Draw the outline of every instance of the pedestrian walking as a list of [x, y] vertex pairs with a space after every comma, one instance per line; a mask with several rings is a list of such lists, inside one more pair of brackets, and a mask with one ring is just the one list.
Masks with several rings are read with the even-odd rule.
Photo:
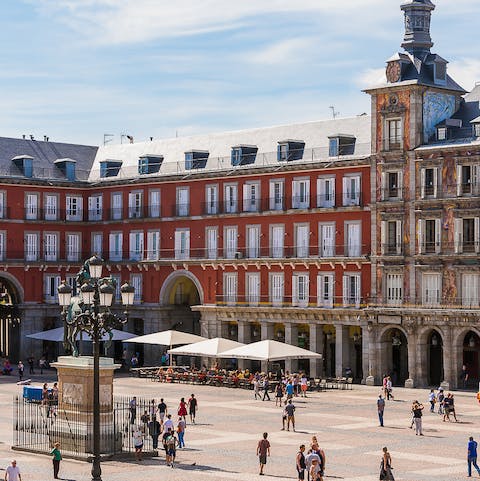
[[135, 457], [137, 461], [142, 461], [142, 453], [144, 441], [144, 435], [140, 426], [136, 426], [136, 427], [132, 435], [135, 452]]
[[171, 418], [171, 414], [168, 414], [166, 419], [163, 424], [163, 431], [166, 432], [170, 429], [171, 429], [173, 433], [174, 429], [174, 424]]
[[149, 417], [152, 421], [156, 416], [157, 412], [158, 407], [157, 409], [156, 403], [154, 399], [153, 398], [150, 402], [149, 409]]
[[45, 356], [42, 356], [39, 361], [40, 374], [43, 374], [43, 369], [46, 369], [46, 365], [47, 365], [46, 361]]
[[178, 422], [177, 426], [178, 442], [178, 446], [180, 449], [185, 447], [184, 437], [186, 428], [186, 424], [185, 420], [181, 417], [180, 416]]
[[269, 402], [270, 401], [269, 390], [270, 384], [267, 376], [265, 376], [263, 380], [263, 390], [264, 392], [262, 400], [264, 402], [267, 397]]
[[295, 416], [294, 414], [296, 409], [294, 405], [292, 400], [290, 399], [285, 407], [285, 411], [287, 416], [287, 431], [290, 431], [290, 424], [292, 424], [293, 431], [295, 432]]
[[477, 472], [480, 476], [480, 469], [477, 464], [477, 443], [472, 436], [469, 439], [467, 450], [468, 472], [468, 477], [471, 477], [472, 473], [472, 463]]
[[195, 424], [196, 413], [198, 408], [198, 401], [194, 394], [192, 392], [191, 396], [188, 401], [188, 406], [190, 418], [192, 423]]
[[392, 466], [392, 461], [390, 453], [388, 451], [387, 447], [384, 447], [383, 450], [382, 457], [380, 465], [380, 474], [379, 479], [382, 480], [394, 481], [394, 477], [392, 471], [393, 467]]
[[308, 383], [308, 379], [305, 374], [306, 373], [303, 373], [300, 379], [300, 385], [301, 393], [302, 397], [307, 397]]
[[30, 356], [27, 360], [29, 367], [29, 374], [35, 374], [34, 369], [34, 367], [35, 359], [33, 355], [30, 355]]
[[317, 452], [313, 450], [313, 446], [318, 444], [312, 442], [311, 447], [308, 452], [307, 456], [305, 458], [306, 467], [307, 473], [307, 477], [308, 481], [312, 480], [311, 479], [311, 469], [314, 459], [320, 466], [321, 462], [321, 459]]
[[435, 409], [435, 405], [437, 401], [437, 400], [434, 389], [431, 389], [429, 396], [430, 408], [430, 412], [433, 413], [434, 413]]
[[393, 391], [393, 386], [392, 381], [390, 376], [387, 377], [386, 390], [387, 396], [387, 400], [391, 400], [390, 399], [394, 400]]
[[256, 400], [258, 396], [258, 399], [261, 399], [260, 388], [260, 383], [259, 379], [255, 377], [252, 382], [253, 386], [254, 396], [255, 401]]
[[158, 420], [157, 420], [155, 416], [149, 423], [148, 425], [149, 435], [151, 436], [152, 440], [152, 446], [154, 450], [157, 450], [158, 446], [158, 442], [159, 436], [161, 432], [161, 426]]
[[303, 481], [305, 478], [305, 473], [306, 465], [304, 451], [305, 453], [305, 446], [303, 443], [299, 448], [299, 452], [297, 453], [296, 460], [296, 467], [299, 481]]
[[59, 479], [58, 476], [59, 471], [60, 467], [60, 463], [62, 459], [62, 457], [59, 447], [60, 449], [60, 444], [61, 443], [58, 442], [54, 443], [53, 448], [50, 454], [53, 456], [52, 461], [53, 465], [53, 469], [54, 479]]
[[440, 387], [438, 390], [437, 400], [438, 406], [438, 414], [442, 415], [444, 410], [444, 401], [445, 397], [444, 393], [443, 388]]
[[319, 447], [318, 442], [315, 436], [315, 439], [312, 438], [312, 451], [317, 455], [319, 459], [317, 468], [318, 470], [317, 474], [317, 478], [319, 481], [323, 481], [323, 478], [326, 467], [326, 456], [324, 450]]
[[270, 444], [268, 440], [268, 433], [264, 431], [262, 438], [258, 443], [256, 453], [259, 458], [260, 471], [258, 475], [264, 475], [264, 467], [267, 463], [267, 456], [270, 457]]
[[284, 395], [284, 388], [283, 384], [280, 379], [279, 381], [275, 387], [275, 404], [276, 408], [278, 406], [282, 407], [282, 399]]
[[461, 381], [462, 379], [463, 388], [466, 389], [467, 387], [469, 376], [468, 369], [466, 365], [462, 365], [462, 370], [460, 375]]
[[187, 409], [187, 405], [184, 398], [182, 397], [180, 401], [178, 411], [177, 413], [179, 417], [183, 418], [183, 419], [186, 423]]
[[160, 423], [163, 424], [167, 411], [167, 406], [162, 397], [158, 406], [158, 412], [157, 410], [160, 419]]
[[176, 453], [177, 440], [174, 433], [173, 429], [169, 427], [164, 434], [162, 438], [162, 443], [164, 447], [166, 455], [166, 462], [167, 466], [171, 466], [171, 468], [174, 468], [174, 464]]
[[413, 419], [415, 427], [415, 434], [418, 435], [423, 436], [422, 425], [422, 412], [424, 408], [423, 404], [419, 403], [416, 400], [413, 409]]
[[294, 394], [294, 387], [293, 383], [291, 379], [289, 379], [285, 387], [286, 396], [285, 405], [288, 401], [288, 400], [292, 399]]
[[377, 400], [377, 408], [380, 427], [384, 427], [384, 417], [385, 401], [382, 396], [381, 394], [380, 394]]
[[24, 373], [24, 365], [22, 361], [20, 360], [17, 365], [19, 379], [20, 383], [23, 379]]
[[136, 396], [133, 396], [129, 403], [130, 420], [130, 424], [132, 425], [135, 424], [136, 416], [137, 403]]
[[21, 474], [16, 462], [16, 460], [12, 460], [10, 465], [6, 468], [5, 472], [5, 476], [4, 480], [7, 481], [21, 481]]
[[323, 477], [322, 477], [320, 464], [316, 458], [313, 458], [309, 473], [309, 477], [310, 481], [323, 481]]

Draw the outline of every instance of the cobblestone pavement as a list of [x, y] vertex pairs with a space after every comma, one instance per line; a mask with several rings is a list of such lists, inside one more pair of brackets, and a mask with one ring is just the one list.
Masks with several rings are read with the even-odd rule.
[[[148, 380], [124, 377], [115, 380], [114, 390], [115, 394], [138, 395], [158, 399], [163, 396], [175, 414], [180, 397], [187, 397], [193, 391], [199, 400], [198, 425], [188, 425], [185, 438], [187, 448], [177, 452], [177, 466], [173, 469], [166, 467], [163, 457], [141, 462], [102, 462], [103, 481], [157, 480], [168, 481], [254, 481], [258, 479], [297, 480], [294, 460], [300, 444], [308, 442], [315, 433], [327, 455], [326, 479], [350, 481], [377, 481], [381, 448], [386, 445], [391, 452], [396, 480], [423, 481], [434, 479], [441, 481], [463, 480], [466, 476], [466, 443], [470, 435], [480, 439], [480, 406], [472, 393], [455, 393], [459, 423], [442, 422], [440, 415], [429, 413], [428, 390], [395, 389], [395, 401], [387, 402], [384, 428], [379, 427], [376, 412], [376, 399], [380, 389], [356, 385], [352, 391], [333, 391], [312, 394], [306, 399], [298, 398], [294, 401], [297, 407], [297, 433], [281, 431], [281, 409], [274, 407], [274, 401], [255, 401], [250, 391], [200, 386], [159, 384]], [[11, 451], [12, 433], [12, 396], [21, 390], [12, 379], [0, 377], [0, 467], [4, 469], [12, 458], [16, 458], [23, 473], [23, 481], [41, 481], [52, 479], [51, 462], [48, 457]], [[90, 479], [90, 465], [80, 461], [63, 460], [59, 477], [68, 480], [85, 481]], [[272, 450], [263, 478], [259, 476], [255, 450], [258, 439], [263, 431], [268, 431]], [[424, 425], [425, 437], [416, 436], [410, 428], [410, 402], [417, 398], [425, 404]]]

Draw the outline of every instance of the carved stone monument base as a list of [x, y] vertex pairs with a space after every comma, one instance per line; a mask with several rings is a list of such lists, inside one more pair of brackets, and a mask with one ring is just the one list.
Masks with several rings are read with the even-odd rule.
[[375, 380], [374, 376], [368, 376], [366, 379], [365, 384], [368, 386], [375, 386]]
[[414, 380], [409, 378], [405, 382], [405, 388], [408, 388], [413, 389], [414, 387]]

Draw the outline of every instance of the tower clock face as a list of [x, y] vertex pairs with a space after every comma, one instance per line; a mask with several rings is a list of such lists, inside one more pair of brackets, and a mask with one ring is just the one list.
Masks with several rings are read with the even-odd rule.
[[389, 62], [387, 66], [386, 71], [386, 75], [388, 82], [393, 83], [395, 83], [399, 81], [401, 77], [401, 66], [399, 62]]

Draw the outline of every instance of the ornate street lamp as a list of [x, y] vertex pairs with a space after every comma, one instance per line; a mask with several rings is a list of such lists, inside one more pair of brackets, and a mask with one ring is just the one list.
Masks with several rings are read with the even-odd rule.
[[82, 331], [91, 337], [93, 345], [93, 448], [92, 481], [101, 481], [100, 432], [100, 401], [99, 388], [100, 382], [99, 355], [99, 344], [104, 334], [109, 334], [115, 325], [124, 324], [128, 321], [128, 306], [133, 305], [134, 295], [134, 287], [126, 283], [121, 287], [122, 302], [125, 307], [124, 315], [122, 319], [110, 311], [115, 291], [115, 281], [111, 278], [102, 278], [103, 260], [97, 256], [93, 256], [85, 262], [82, 269], [77, 276], [77, 285], [81, 285], [79, 298], [72, 298], [72, 289], [64, 280], [58, 288], [59, 305], [63, 307], [62, 313], [65, 329], [65, 344], [72, 346], [74, 355], [78, 355], [75, 347], [75, 338], [78, 332]]

